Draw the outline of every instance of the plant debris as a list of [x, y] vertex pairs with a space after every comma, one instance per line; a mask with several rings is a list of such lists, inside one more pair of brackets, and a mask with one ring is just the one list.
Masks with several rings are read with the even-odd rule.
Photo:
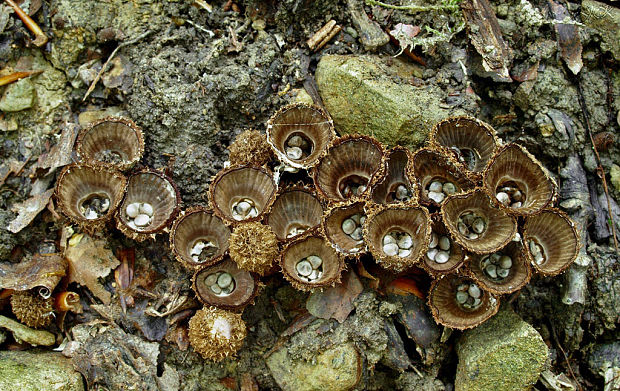
[[106, 248], [107, 243], [105, 240], [95, 239], [85, 234], [76, 234], [69, 240], [69, 244], [65, 251], [65, 257], [69, 263], [68, 282], [76, 282], [87, 287], [90, 291], [106, 305], [110, 304], [112, 294], [99, 282], [99, 278], [104, 278], [109, 275], [112, 270], [117, 267], [120, 263], [109, 248]]

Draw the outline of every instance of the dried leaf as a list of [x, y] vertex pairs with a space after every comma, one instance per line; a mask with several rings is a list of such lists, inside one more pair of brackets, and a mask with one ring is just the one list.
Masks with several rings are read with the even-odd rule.
[[484, 69], [488, 72], [492, 72], [497, 76], [499, 81], [511, 82], [508, 68], [511, 64], [513, 57], [512, 51], [508, 45], [503, 39], [497, 18], [492, 8], [487, 0], [464, 0], [461, 5], [466, 22], [468, 26], [468, 35], [473, 45], [482, 57], [482, 64]]
[[0, 288], [16, 290], [21, 291], [41, 287], [51, 292], [66, 273], [67, 266], [67, 262], [61, 254], [36, 254], [31, 258], [18, 263], [0, 263]]
[[414, 38], [421, 30], [422, 29], [418, 26], [409, 25], [401, 23], [398, 23], [393, 30], [390, 31], [390, 34], [398, 39], [397, 37], [401, 35], [402, 35], [408, 38]]
[[15, 159], [10, 159], [4, 162], [0, 167], [0, 185], [3, 185], [8, 177], [11, 175], [15, 175], [20, 173], [23, 169], [27, 163], [29, 158], [22, 162], [18, 161]]
[[304, 328], [316, 320], [315, 316], [309, 313], [305, 313], [293, 320], [293, 321], [286, 330], [282, 331], [281, 337], [286, 337], [292, 335], [298, 331]]
[[424, 301], [412, 296], [404, 296], [390, 295], [390, 301], [394, 303], [400, 303], [396, 317], [396, 321], [404, 326], [407, 336], [416, 343], [418, 352], [420, 355], [424, 364], [429, 365], [436, 361], [440, 336], [440, 329], [429, 314]]
[[389, 293], [394, 293], [399, 295], [403, 295], [412, 294], [417, 297], [423, 300], [426, 298], [424, 294], [418, 285], [417, 280], [409, 277], [400, 277], [390, 282], [386, 287], [386, 291]]
[[54, 145], [48, 153], [40, 156], [35, 168], [48, 169], [48, 173], [53, 172], [56, 168], [64, 166], [72, 162], [72, 155], [73, 147], [78, 131], [77, 125], [73, 124], [67, 124], [62, 127], [62, 132], [56, 145]]
[[306, 306], [309, 312], [315, 316], [324, 319], [334, 318], [341, 323], [347, 318], [350, 312], [354, 309], [353, 302], [363, 290], [363, 286], [354, 271], [350, 270], [343, 275], [342, 282], [336, 286], [328, 288], [321, 292], [314, 292], [308, 299]]
[[240, 386], [241, 391], [259, 391], [259, 387], [258, 384], [251, 374], [247, 373], [243, 373], [242, 375], [241, 382], [241, 388]]
[[[65, 251], [65, 256], [69, 263], [69, 282], [76, 282], [85, 286], [106, 305], [110, 303], [111, 295], [97, 279], [104, 278], [109, 275], [112, 270], [117, 267], [120, 263], [111, 250], [105, 247], [108, 242], [98, 239], [94, 239], [87, 235], [83, 234], [77, 234], [70, 239], [69, 245]], [[78, 241], [78, 235], [83, 235]]]
[[[582, 53], [582, 45], [580, 39], [578, 26], [574, 24], [556, 23], [555, 25], [556, 37], [560, 50], [560, 54], [573, 74], [577, 74], [583, 66], [581, 55]], [[564, 21], [570, 17], [570, 16], [566, 8], [562, 5], [551, 0], [549, 0], [550, 7], [556, 21]]]
[[54, 189], [50, 189], [40, 194], [36, 195], [21, 203], [15, 204], [11, 209], [19, 215], [16, 218], [10, 222], [7, 228], [11, 233], [17, 233], [30, 224], [34, 219], [47, 205], [53, 193]]
[[76, 343], [74, 349], [66, 352], [71, 355], [74, 367], [84, 375], [89, 389], [130, 390], [159, 391], [157, 372], [158, 364], [159, 344], [155, 342], [146, 342], [139, 337], [125, 332], [119, 327], [100, 324], [81, 324], [76, 326], [71, 330]]

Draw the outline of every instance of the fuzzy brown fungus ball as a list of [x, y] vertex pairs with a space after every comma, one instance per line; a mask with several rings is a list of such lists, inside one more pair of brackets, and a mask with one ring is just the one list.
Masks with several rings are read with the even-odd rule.
[[13, 294], [10, 299], [12, 310], [18, 320], [29, 327], [38, 328], [42, 328], [50, 325], [53, 319], [52, 298], [45, 299], [36, 293], [29, 291], [20, 291]]
[[245, 323], [242, 319], [240, 314], [218, 309], [214, 307], [206, 307], [196, 312], [189, 322], [189, 340], [191, 345], [203, 358], [217, 362], [237, 352], [241, 347], [247, 332]]
[[258, 131], [250, 129], [243, 132], [236, 137], [234, 141], [229, 147], [229, 159], [232, 165], [239, 165], [262, 166], [268, 163], [274, 156], [270, 146], [267, 141], [266, 136]]
[[241, 223], [234, 228], [229, 241], [229, 248], [230, 256], [237, 264], [239, 268], [262, 275], [268, 272], [271, 268], [279, 253], [277, 238], [270, 226], [255, 222]]

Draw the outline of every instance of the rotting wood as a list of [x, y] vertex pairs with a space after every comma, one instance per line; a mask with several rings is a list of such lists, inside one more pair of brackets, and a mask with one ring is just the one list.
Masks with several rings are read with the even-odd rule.
[[509, 68], [512, 62], [513, 56], [512, 50], [504, 40], [499, 25], [497, 18], [492, 8], [487, 0], [464, 0], [461, 5], [462, 10], [466, 21], [468, 33], [471, 42], [478, 52], [482, 57], [482, 66], [487, 72], [491, 72], [497, 75], [498, 81], [511, 82], [512, 80], [509, 73]]
[[320, 29], [306, 42], [309, 48], [313, 51], [319, 50], [324, 46], [334, 37], [342, 30], [341, 26], [337, 24], [333, 19], [328, 22]]
[[[556, 23], [555, 25], [556, 39], [560, 50], [560, 54], [562, 58], [566, 63], [569, 69], [575, 74], [579, 73], [583, 65], [581, 56], [582, 52], [582, 46], [579, 35], [579, 30], [578, 26], [574, 24]], [[566, 8], [562, 5], [552, 0], [548, 1], [552, 13], [556, 21], [563, 21], [570, 16]]]

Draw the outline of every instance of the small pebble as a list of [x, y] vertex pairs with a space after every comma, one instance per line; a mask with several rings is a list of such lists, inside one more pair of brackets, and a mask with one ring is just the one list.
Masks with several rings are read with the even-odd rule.
[[383, 249], [384, 253], [389, 256], [395, 256], [398, 254], [399, 250], [399, 248], [397, 244], [395, 243], [389, 243], [385, 245], [384, 244]]
[[357, 227], [350, 236], [351, 236], [351, 238], [357, 241], [362, 240], [363, 236], [361, 227]]
[[290, 147], [297, 147], [301, 148], [301, 145], [302, 147], [304, 141], [301, 136], [298, 135], [294, 135], [288, 139], [287, 144]]
[[485, 271], [489, 276], [490, 277], [494, 279], [497, 278], [497, 266], [493, 264], [490, 264], [484, 269]]
[[357, 225], [354, 220], [353, 220], [349, 218], [349, 219], [344, 220], [342, 224], [342, 229], [345, 234], [350, 235], [354, 232], [357, 227]]
[[147, 226], [150, 222], [150, 218], [148, 215], [144, 214], [139, 214], [134, 220], [134, 224], [138, 227], [143, 227]]
[[441, 203], [445, 199], [445, 195], [444, 193], [432, 192], [432, 191], [428, 193], [428, 198], [437, 203]]
[[481, 234], [485, 229], [485, 225], [486, 225], [483, 219], [479, 218], [478, 218], [473, 222], [472, 227], [473, 231], [478, 234]]
[[480, 297], [481, 296], [481, 292], [479, 288], [475, 284], [471, 284], [468, 289], [468, 294], [475, 299]]
[[447, 263], [451, 255], [445, 251], [439, 251], [436, 255], [434, 261], [440, 264], [442, 264]]
[[383, 245], [391, 244], [392, 243], [396, 243], [396, 239], [392, 236], [388, 234], [383, 237]]
[[449, 182], [448, 182], [443, 185], [443, 192], [448, 195], [454, 194], [456, 191], [456, 187], [453, 183]]
[[408, 235], [404, 235], [399, 239], [398, 244], [399, 248], [405, 250], [409, 249], [412, 247], [413, 243], [412, 237]]
[[150, 217], [152, 217], [154, 212], [153, 209], [152, 205], [148, 203], [142, 203], [140, 206], [139, 210], [141, 214], [145, 214]]
[[506, 205], [510, 204], [510, 197], [507, 193], [503, 192], [498, 192], [496, 195], [497, 200], [504, 205]]
[[288, 157], [291, 159], [296, 160], [301, 158], [303, 153], [302, 149], [298, 147], [290, 147], [286, 149], [287, 158]]
[[307, 259], [310, 263], [313, 269], [318, 269], [322, 264], [322, 260], [320, 257], [313, 255], [308, 257], [307, 258]]
[[301, 276], [307, 277], [311, 274], [313, 270], [312, 266], [310, 262], [306, 260], [301, 260], [301, 261], [297, 263], [296, 268], [297, 273]]
[[140, 213], [139, 214], [140, 204], [138, 203], [130, 203], [126, 208], [126, 213], [129, 218], [133, 218], [137, 217]]
[[218, 277], [216, 273], [211, 273], [213, 274], [209, 274], [205, 279], [205, 284], [209, 286], [210, 286], [216, 283], [218, 279]]
[[409, 197], [409, 193], [407, 188], [403, 185], [399, 185], [396, 190], [395, 195], [398, 200], [403, 200]]
[[441, 193], [442, 192], [443, 186], [441, 182], [439, 181], [432, 181], [428, 189], [430, 193], [431, 192]]
[[505, 256], [501, 256], [499, 260], [499, 266], [504, 269], [508, 269], [511, 268], [512, 264], [512, 260], [509, 256], [503, 255]]
[[439, 247], [441, 250], [448, 251], [450, 248], [450, 239], [446, 236], [442, 236], [439, 240]]
[[433, 233], [432, 232], [431, 239], [429, 245], [430, 248], [434, 248], [437, 247], [439, 238], [437, 234]]
[[229, 286], [232, 282], [232, 276], [228, 273], [221, 273], [217, 280], [217, 285], [221, 287], [221, 288], [225, 288]]
[[469, 296], [466, 292], [458, 291], [456, 294], [456, 299], [459, 304], [464, 304], [467, 300], [469, 297]]

